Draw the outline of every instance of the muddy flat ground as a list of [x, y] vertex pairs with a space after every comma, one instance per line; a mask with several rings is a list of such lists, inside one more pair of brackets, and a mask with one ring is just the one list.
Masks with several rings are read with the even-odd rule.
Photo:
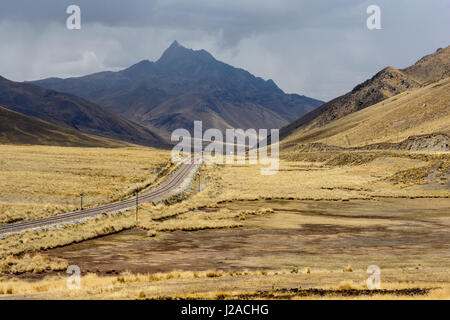
[[[159, 234], [155, 237], [148, 237], [145, 230], [133, 229], [100, 238], [46, 251], [47, 255], [66, 259], [69, 263], [80, 266], [82, 273], [117, 274], [126, 271], [137, 273], [169, 272], [174, 270], [197, 271], [212, 269], [228, 271], [257, 270], [290, 270], [294, 273], [305, 268], [324, 274], [309, 285], [324, 285], [340, 280], [333, 276], [326, 276], [326, 271], [338, 273], [340, 278], [366, 277], [365, 271], [369, 265], [377, 265], [391, 281], [405, 281], [449, 283], [450, 255], [450, 199], [384, 199], [375, 200], [333, 201], [241, 201], [222, 204], [231, 210], [253, 209], [262, 207], [274, 209], [274, 213], [245, 219], [243, 228], [188, 232], [178, 231]], [[346, 268], [352, 271], [343, 272]]]

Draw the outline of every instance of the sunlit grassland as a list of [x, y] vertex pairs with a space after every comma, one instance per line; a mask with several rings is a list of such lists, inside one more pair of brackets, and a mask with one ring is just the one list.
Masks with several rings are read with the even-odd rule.
[[[113, 215], [49, 230], [29, 231], [9, 236], [0, 241], [1, 258], [12, 263], [5, 268], [4, 274], [64, 269], [65, 262], [41, 257], [33, 258], [33, 254], [45, 249], [76, 243], [136, 227], [147, 229], [149, 238], [160, 237], [177, 230], [192, 231], [211, 229], [252, 228], [289, 228], [295, 225], [330, 225], [365, 228], [376, 225], [397, 228], [397, 222], [370, 218], [301, 216], [275, 213], [268, 201], [276, 199], [293, 199], [340, 202], [354, 199], [439, 197], [443, 202], [449, 195], [445, 185], [437, 184], [432, 189], [426, 184], [422, 185], [408, 173], [430, 169], [436, 160], [447, 163], [446, 153], [397, 153], [379, 151], [375, 157], [367, 157], [367, 153], [323, 153], [324, 161], [301, 161], [287, 160], [283, 154], [278, 173], [267, 176], [261, 175], [261, 165], [229, 165], [203, 164], [190, 189], [184, 195], [159, 204], [145, 204], [140, 207], [139, 221], [135, 222], [135, 211], [131, 210], [120, 215]], [[364, 281], [367, 277], [364, 267], [346, 256], [328, 263], [319, 256], [308, 262], [309, 273], [301, 268], [296, 273], [291, 270], [256, 270], [234, 273], [217, 270], [201, 271], [175, 271], [170, 273], [141, 275], [126, 274], [115, 277], [88, 275], [82, 278], [82, 291], [68, 291], [65, 285], [66, 278], [55, 276], [34, 283], [5, 279], [0, 282], [0, 292], [7, 294], [39, 294], [69, 298], [129, 298], [133, 299], [152, 298], [237, 298], [243, 295], [254, 295], [256, 289], [269, 290], [280, 288], [294, 288], [301, 284], [338, 289], [344, 278], [348, 283], [342, 285], [364, 289]], [[2, 152], [2, 160], [17, 154], [16, 161], [2, 162], [2, 172], [26, 171], [36, 174], [36, 181], [49, 181], [47, 174], [56, 173], [74, 180], [78, 184], [61, 183], [48, 187], [41, 183], [41, 190], [30, 185], [26, 186], [45, 199], [56, 198], [51, 192], [65, 200], [67, 186], [83, 186], [83, 182], [99, 180], [116, 188], [116, 194], [110, 189], [103, 190], [101, 182], [92, 192], [97, 198], [120, 197], [136, 187], [153, 181], [157, 173], [152, 169], [166, 164], [170, 155], [166, 152], [142, 148], [110, 149], [87, 149], [83, 156], [75, 155], [80, 148], [49, 148], [42, 154], [34, 148], [26, 151]], [[410, 277], [411, 273], [403, 274], [401, 268], [397, 266], [391, 270], [383, 270], [385, 288], [431, 287], [438, 288], [422, 298], [448, 298], [448, 288], [440, 277], [442, 273], [436, 272], [437, 265], [430, 265], [429, 277]], [[270, 257], [276, 269], [292, 262], [292, 257]], [[236, 208], [232, 200], [256, 200], [252, 209]], [[267, 260], [261, 261], [254, 259], [254, 267], [267, 264]], [[38, 167], [32, 160], [36, 155], [42, 164]], [[79, 189], [73, 195], [77, 206]], [[2, 188], [10, 182], [2, 178]], [[23, 258], [16, 258], [23, 253], [31, 255]], [[77, 171], [84, 179], [75, 179]], [[380, 254], [386, 262], [385, 252], [381, 250]], [[361, 157], [362, 161], [354, 161], [353, 157]], [[17, 196], [22, 194], [20, 190], [15, 189]], [[411, 281], [421, 281], [407, 284], [404, 280]], [[53, 163], [50, 168], [43, 163]], [[442, 224], [447, 218], [439, 218]], [[372, 298], [386, 298], [386, 296], [376, 296]], [[351, 260], [351, 267], [346, 264]]]
[[80, 194], [84, 193], [83, 200], [84, 206], [88, 207], [117, 200], [130, 194], [134, 189], [143, 187], [152, 183], [158, 175], [158, 169], [166, 165], [170, 159], [170, 152], [156, 149], [135, 147], [121, 148], [85, 148], [34, 146], [22, 146], [0, 145], [0, 223], [5, 223], [33, 219], [55, 215], [59, 213], [80, 208]]
[[[212, 166], [205, 169], [215, 173], [218, 185], [222, 186], [217, 188], [217, 200], [279, 198], [286, 199], [290, 198], [297, 199], [330, 200], [366, 199], [374, 197], [401, 197], [448, 196], [448, 191], [445, 187], [433, 189], [419, 188], [412, 189], [406, 184], [399, 184], [391, 179], [396, 173], [411, 169], [420, 169], [427, 170], [434, 160], [409, 158], [407, 154], [392, 155], [380, 153], [372, 160], [360, 165], [327, 165], [326, 161], [320, 162], [296, 161], [281, 160], [277, 174], [265, 176], [260, 174], [261, 165], [236, 165]], [[441, 162], [449, 162], [450, 157], [446, 155], [437, 155]], [[331, 154], [324, 156], [330, 161], [335, 155]]]
[[[397, 290], [412, 288], [431, 289], [427, 295], [410, 296], [390, 294], [386, 295], [379, 294], [372, 296], [365, 295], [352, 297], [344, 295], [346, 290], [362, 290], [367, 289], [366, 283], [367, 273], [363, 270], [356, 270], [350, 273], [345, 273], [341, 270], [301, 270], [297, 273], [293, 273], [289, 270], [259, 270], [236, 272], [226, 272], [219, 270], [208, 270], [204, 271], [175, 271], [167, 273], [145, 274], [132, 274], [126, 272], [118, 276], [107, 276], [101, 277], [94, 274], [88, 274], [82, 277], [80, 283], [80, 290], [67, 290], [67, 277], [54, 276], [37, 282], [14, 280], [0, 282], [0, 294], [12, 299], [17, 294], [19, 299], [24, 295], [31, 294], [34, 298], [83, 299], [230, 299], [258, 299], [265, 297], [260, 295], [265, 292], [272, 294], [272, 299], [308, 299], [446, 299], [450, 298], [450, 288], [448, 284], [442, 284], [437, 288], [435, 282], [406, 282], [395, 279], [399, 276], [392, 270], [385, 270], [384, 275], [389, 280], [382, 282], [382, 289]], [[316, 295], [303, 296], [293, 293], [286, 298], [278, 289], [302, 289], [301, 284], [305, 285], [318, 283], [331, 283], [320, 286], [324, 290], [333, 290], [337, 293], [321, 297]], [[343, 273], [351, 280], [341, 281]]]
[[[147, 204], [141, 206], [138, 226], [149, 230], [149, 234], [178, 230], [195, 230], [240, 227], [247, 214], [259, 214], [261, 210], [270, 212], [270, 207], [255, 208], [254, 213], [232, 212], [222, 209], [215, 212], [206, 212], [195, 210], [203, 207], [216, 208], [218, 203], [235, 200], [276, 199], [324, 200], [345, 201], [351, 199], [370, 199], [378, 197], [400, 198], [431, 197], [449, 197], [448, 190], [443, 186], [431, 189], [421, 185], [396, 183], [390, 180], [396, 173], [414, 169], [428, 168], [429, 162], [405, 157], [386, 157], [382, 156], [362, 165], [329, 166], [321, 162], [291, 161], [281, 160], [279, 173], [269, 176], [261, 176], [259, 165], [227, 165], [205, 164], [193, 182], [191, 190], [177, 200], [155, 205]], [[45, 231], [31, 231], [7, 237], [0, 244], [3, 255], [16, 254], [49, 248], [81, 241], [112, 233], [135, 226], [134, 209], [123, 215], [99, 218], [80, 225], [70, 225], [65, 228]], [[116, 152], [131, 152], [130, 158], [136, 155], [136, 150], [116, 150]], [[201, 191], [197, 190], [199, 180], [202, 186]], [[130, 185], [125, 185], [124, 193]], [[162, 155], [161, 162], [166, 159]], [[102, 189], [97, 192], [107, 192]]]

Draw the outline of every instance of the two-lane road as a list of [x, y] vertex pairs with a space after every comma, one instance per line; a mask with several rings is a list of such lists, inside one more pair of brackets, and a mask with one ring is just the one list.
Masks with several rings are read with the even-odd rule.
[[[77, 220], [98, 215], [104, 213], [110, 213], [124, 210], [132, 208], [136, 205], [136, 197], [132, 197], [125, 200], [100, 206], [98, 207], [61, 214], [53, 217], [45, 218], [36, 220], [4, 225], [0, 225], [0, 235], [8, 233], [15, 232], [42, 227], [46, 227], [57, 224], [66, 223]], [[196, 164], [183, 164], [175, 171], [168, 176], [165, 181], [155, 188], [148, 191], [144, 192], [138, 196], [138, 203], [148, 203], [154, 201], [161, 201], [171, 196], [173, 191], [179, 187], [184, 181], [196, 168]]]

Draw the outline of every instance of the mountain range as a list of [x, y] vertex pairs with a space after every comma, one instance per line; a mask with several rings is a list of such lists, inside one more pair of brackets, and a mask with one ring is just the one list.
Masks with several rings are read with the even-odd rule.
[[[170, 149], [169, 139], [171, 131], [178, 128], [192, 129], [194, 120], [202, 120], [204, 130], [210, 127], [222, 129], [231, 128], [278, 128], [282, 126], [280, 137], [284, 140], [283, 145], [290, 148], [296, 145], [318, 141], [338, 145], [363, 145], [374, 141], [383, 142], [379, 135], [384, 136], [386, 141], [398, 140], [400, 128], [404, 134], [429, 134], [438, 131], [448, 134], [448, 78], [450, 74], [450, 46], [439, 49], [434, 53], [424, 57], [411, 66], [403, 69], [387, 67], [349, 92], [326, 103], [300, 95], [284, 93], [271, 79], [267, 81], [219, 61], [206, 51], [187, 49], [175, 41], [156, 62], [145, 60], [119, 72], [106, 71], [81, 77], [63, 79], [53, 78], [23, 83], [16, 82], [0, 77], [0, 143], [20, 143], [99, 146], [117, 146], [135, 144]], [[422, 104], [429, 108], [421, 109]]]
[[178, 128], [192, 129], [194, 120], [203, 120], [203, 128], [217, 128], [221, 130], [228, 128], [269, 128], [279, 128], [320, 106], [324, 102], [296, 94], [286, 94], [271, 80], [266, 81], [253, 75], [246, 71], [218, 61], [208, 51], [187, 49], [175, 40], [156, 62], [145, 60], [119, 72], [106, 71], [85, 76], [65, 79], [51, 78], [32, 82], [34, 84], [46, 88], [75, 95], [94, 102], [130, 120], [140, 124], [168, 139], [172, 131]]

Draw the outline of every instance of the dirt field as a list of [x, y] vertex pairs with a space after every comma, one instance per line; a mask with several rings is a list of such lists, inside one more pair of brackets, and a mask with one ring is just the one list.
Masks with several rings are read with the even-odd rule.
[[135, 229], [69, 246], [48, 251], [49, 255], [66, 259], [71, 264], [79, 265], [85, 272], [118, 273], [129, 270], [134, 273], [146, 273], [217, 269], [228, 271], [256, 270], [260, 269], [273, 270], [310, 267], [314, 269], [342, 269], [350, 264], [355, 268], [362, 269], [372, 264], [379, 265], [390, 261], [385, 267], [415, 267], [428, 261], [431, 266], [438, 262], [434, 257], [439, 257], [439, 264], [450, 267], [450, 236], [447, 231], [450, 215], [450, 201], [439, 199], [401, 199], [397, 200], [334, 202], [295, 201], [264, 201], [265, 204], [238, 202], [225, 206], [235, 210], [262, 206], [274, 207], [275, 213], [259, 217], [247, 218], [243, 227], [229, 230], [189, 232], [177, 231], [150, 238], [145, 230]]
[[[150, 238], [144, 230], [134, 229], [68, 246], [41, 252], [51, 258], [61, 258], [72, 264], [80, 266], [83, 275], [93, 273], [106, 278], [114, 276], [116, 280], [126, 272], [133, 274], [172, 274], [175, 280], [152, 282], [136, 280], [130, 290], [144, 291], [146, 298], [188, 296], [193, 294], [207, 297], [218, 292], [230, 297], [253, 298], [338, 297], [344, 295], [356, 297], [367, 295], [396, 296], [425, 296], [448, 287], [450, 283], [448, 271], [450, 267], [450, 237], [448, 231], [450, 223], [450, 201], [446, 199], [381, 199], [377, 200], [331, 201], [240, 201], [222, 204], [232, 211], [245, 209], [250, 210], [263, 206], [273, 208], [274, 212], [267, 215], [249, 217], [243, 221], [243, 227], [227, 230], [216, 230], [189, 232], [179, 231], [162, 233]], [[381, 268], [383, 292], [361, 293], [368, 276], [366, 270], [369, 265], [377, 265]], [[39, 274], [25, 273], [19, 277], [23, 280], [38, 280], [48, 276], [65, 277], [61, 272], [44, 272]], [[129, 297], [117, 287], [113, 286], [93, 296], [102, 298], [114, 296]], [[338, 288], [356, 289], [343, 294]], [[198, 277], [188, 275], [199, 271]], [[201, 272], [212, 274], [202, 277]], [[319, 287], [326, 291], [313, 291]], [[44, 296], [53, 297], [51, 291]]]

